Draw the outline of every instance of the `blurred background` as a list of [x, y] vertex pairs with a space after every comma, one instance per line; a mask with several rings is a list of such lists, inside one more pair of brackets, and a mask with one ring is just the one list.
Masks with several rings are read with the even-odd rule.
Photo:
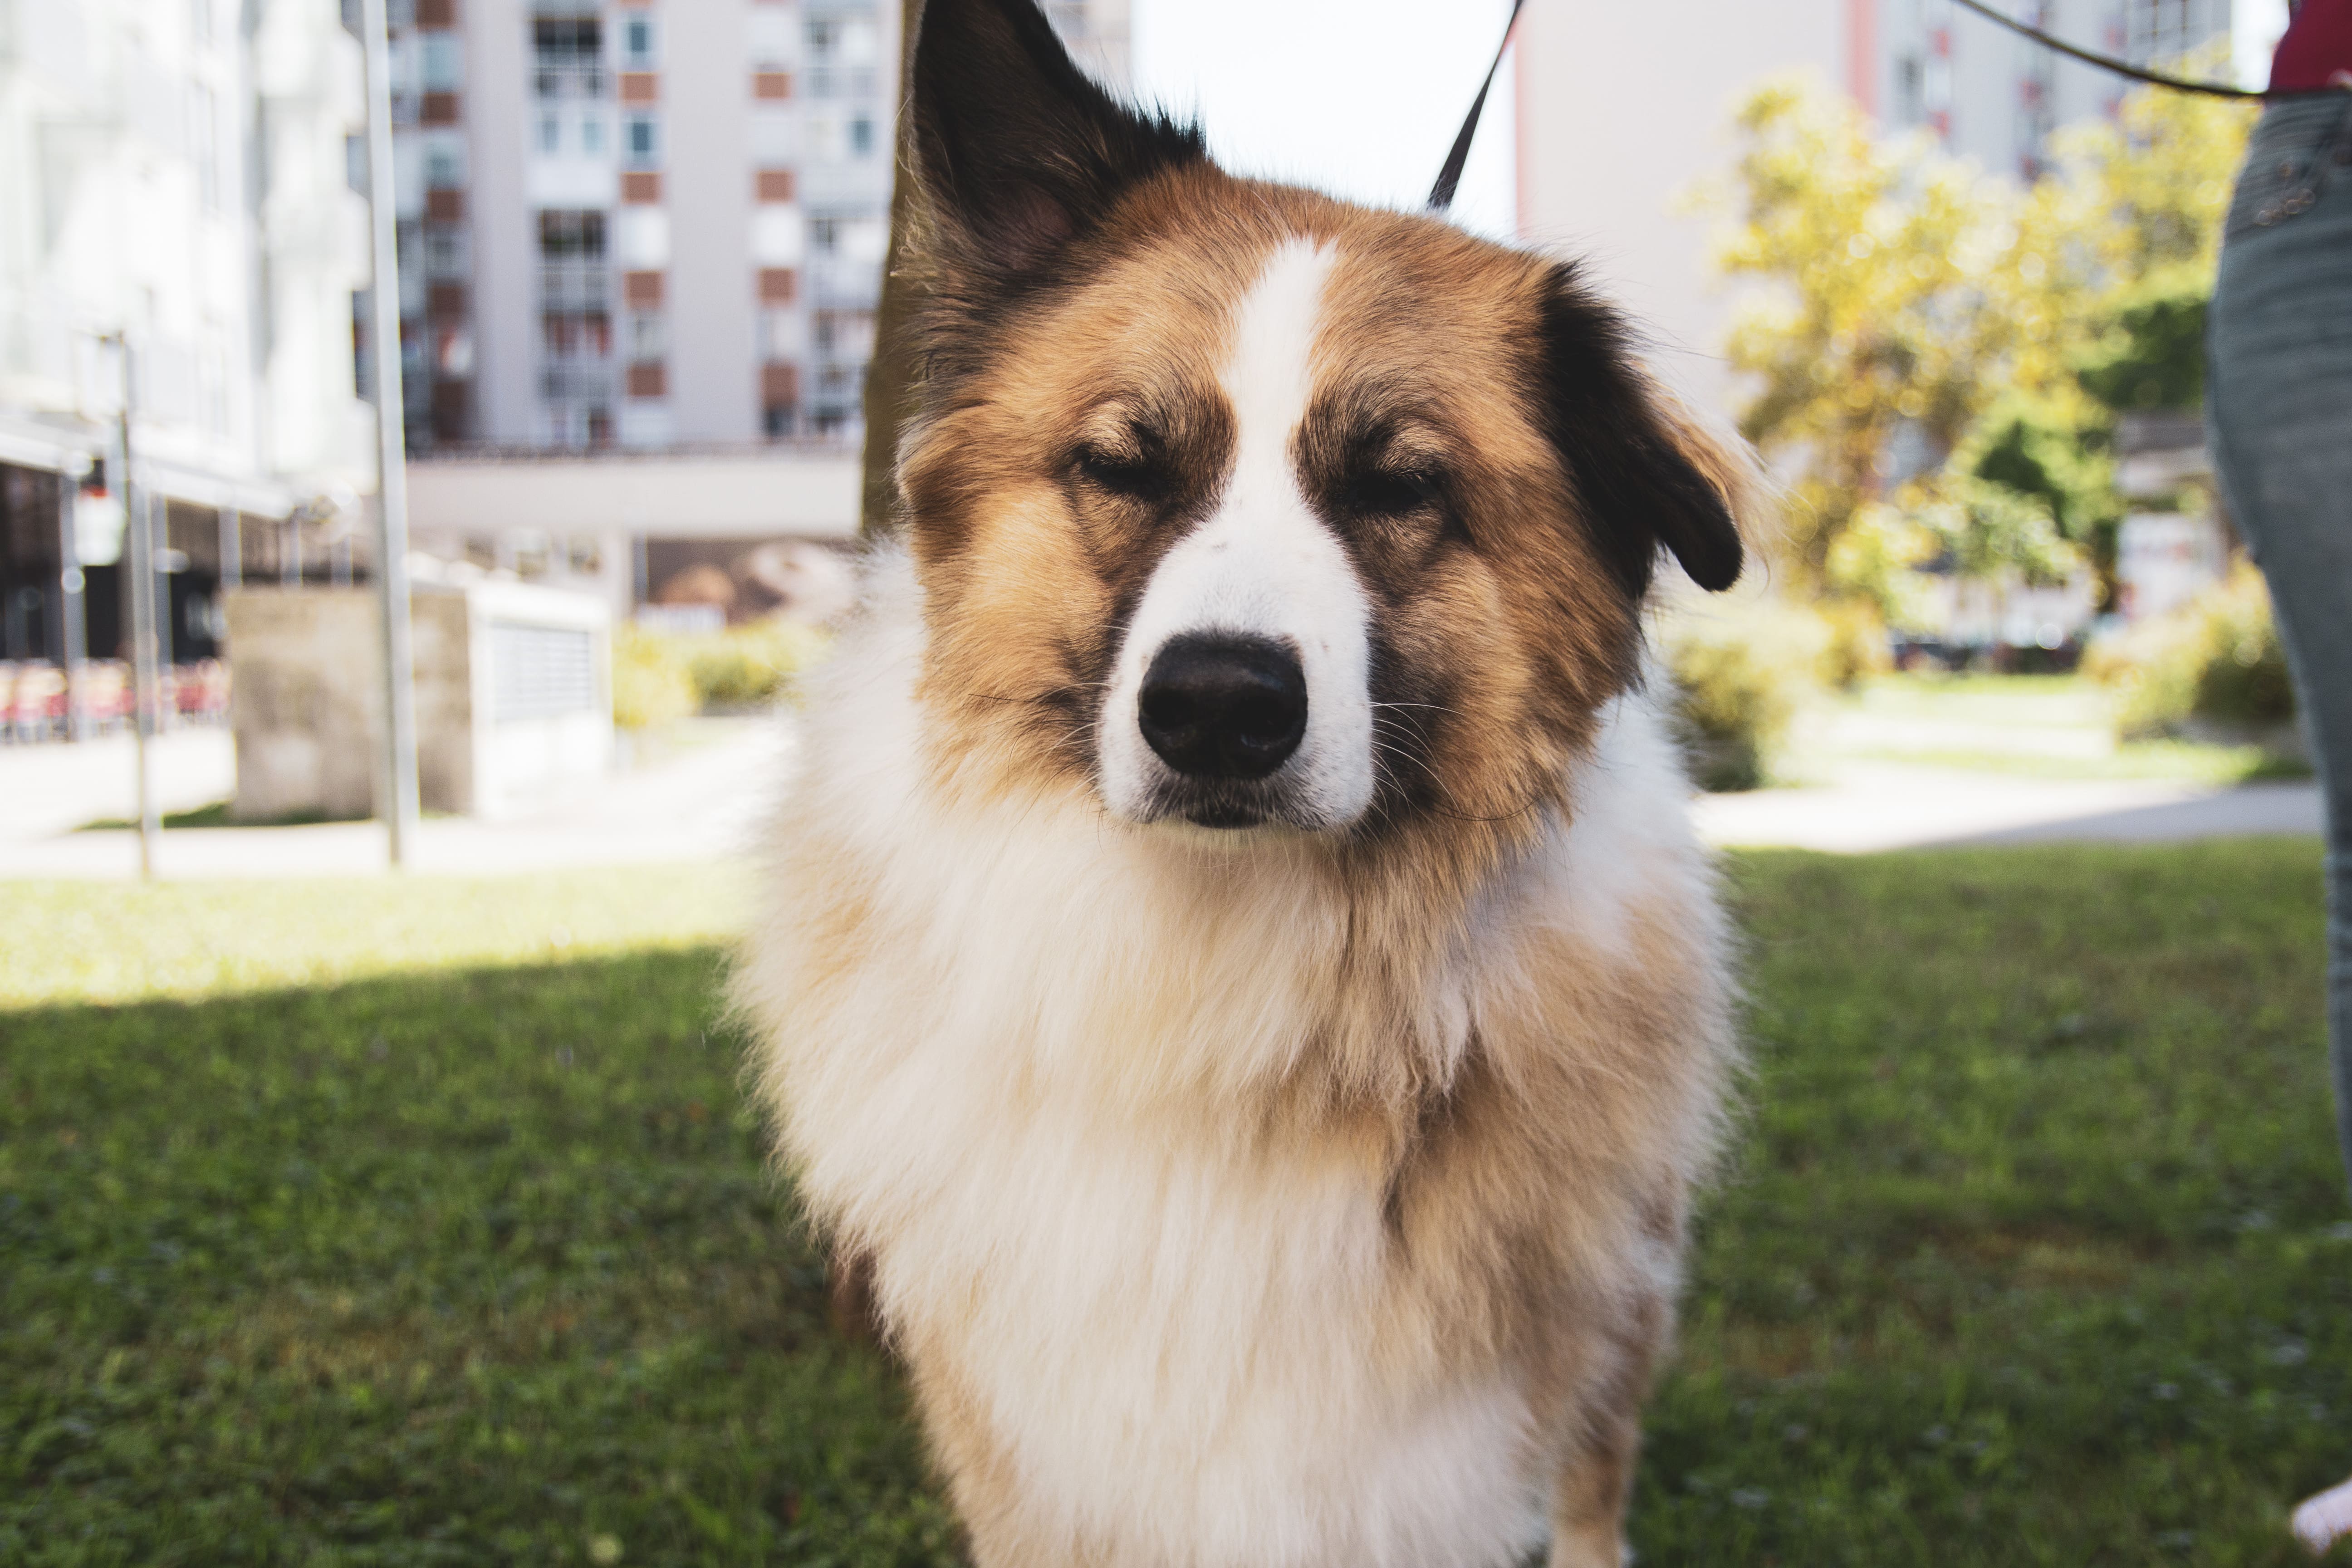
[[[1660, 626], [1708, 787], [1770, 792], [1709, 809], [1718, 838], [1879, 847], [2098, 818], [2107, 830], [2315, 826], [2310, 792], [2265, 786], [2301, 769], [2283, 665], [2215, 495], [2199, 418], [2202, 308], [2244, 112], [2139, 93], [1938, 0], [1793, 0], [1661, 7], [1532, 0], [1506, 61], [1454, 216], [1473, 230], [1577, 258], [1645, 324], [1658, 372], [1689, 401], [1759, 442], [1790, 500], [1756, 587], [1730, 605], [1670, 604]], [[782, 738], [742, 719], [785, 688], [844, 607], [887, 226], [899, 7], [884, 0], [391, 0], [391, 56], [402, 376], [426, 843], [464, 862], [716, 852], [740, 830]], [[373, 362], [362, 61], [353, 0], [8, 0], [0, 34], [0, 868], [122, 872], [131, 799], [128, 521], [150, 525], [162, 671], [154, 783], [181, 868], [362, 868], [375, 853], [349, 823], [376, 809]], [[1418, 205], [1508, 17], [1503, 0], [1057, 0], [1047, 8], [1087, 67], [1121, 91], [1200, 116], [1230, 166], [1401, 208]], [[2034, 19], [2123, 57], [2254, 80], [2286, 16], [2283, 0], [2053, 0]], [[205, 837], [234, 823], [313, 826], [297, 837]]]

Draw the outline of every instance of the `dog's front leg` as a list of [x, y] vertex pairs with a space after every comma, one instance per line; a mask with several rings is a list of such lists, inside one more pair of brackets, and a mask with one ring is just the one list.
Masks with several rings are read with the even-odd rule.
[[1639, 1451], [1642, 1409], [1652, 1386], [1654, 1367], [1673, 1331], [1673, 1308], [1667, 1297], [1650, 1298], [1609, 1331], [1597, 1351], [1601, 1362], [1580, 1403], [1576, 1435], [1554, 1483], [1549, 1568], [1621, 1568], [1632, 1559], [1622, 1533]]

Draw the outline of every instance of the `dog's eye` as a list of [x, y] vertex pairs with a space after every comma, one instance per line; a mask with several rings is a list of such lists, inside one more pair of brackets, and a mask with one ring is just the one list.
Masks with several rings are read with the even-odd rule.
[[1173, 489], [1173, 478], [1165, 464], [1150, 452], [1109, 451], [1087, 446], [1076, 452], [1072, 465], [1080, 478], [1109, 492], [1139, 501], [1156, 502], [1165, 500]]
[[1442, 509], [1444, 493], [1442, 477], [1427, 470], [1364, 468], [1349, 477], [1344, 499], [1349, 511], [1362, 516], [1402, 516], [1426, 509]]

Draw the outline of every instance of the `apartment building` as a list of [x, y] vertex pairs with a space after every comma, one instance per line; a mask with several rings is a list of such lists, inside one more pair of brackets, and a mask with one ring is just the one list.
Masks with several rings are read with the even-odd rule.
[[357, 396], [351, 329], [353, 293], [366, 285], [364, 204], [351, 187], [348, 152], [364, 119], [360, 48], [320, 0], [0, 0], [0, 660], [58, 670], [119, 651], [124, 600], [122, 470], [116, 434], [125, 339], [131, 349], [133, 494], [157, 508], [166, 653], [182, 659], [208, 656], [217, 643], [217, 588], [258, 575], [290, 581], [349, 574], [364, 523], [354, 492], [372, 482], [368, 410]]
[[[650, 602], [754, 616], [774, 606], [778, 550], [856, 532], [864, 394], [888, 237], [901, 0], [393, 0], [405, 419], [412, 455], [412, 529], [425, 554], [599, 592], [623, 615]], [[1126, 0], [1055, 0], [1048, 9], [1088, 66], [1116, 81], [1126, 77]]]
[[[2040, 178], [2049, 166], [2051, 134], [2063, 126], [2113, 112], [2131, 83], [2107, 72], [2055, 53], [1963, 11], [1949, 0], [1874, 0], [1855, 7], [1851, 26], [1849, 86], [1857, 100], [1891, 129], [1926, 128], [1956, 152], [2027, 181]], [[2017, 0], [2007, 7], [2015, 17], [2053, 35], [2140, 65], [2258, 69], [2285, 23], [2284, 6], [2229, 0]]]
[[395, 0], [394, 56], [400, 193], [404, 374], [411, 447], [650, 448], [855, 437], [887, 226], [896, 5], [866, 0]]

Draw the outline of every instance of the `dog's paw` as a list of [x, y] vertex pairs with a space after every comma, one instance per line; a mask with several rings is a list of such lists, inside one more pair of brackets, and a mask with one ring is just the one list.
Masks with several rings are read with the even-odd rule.
[[2297, 1539], [2315, 1555], [2324, 1554], [2335, 1542], [2352, 1535], [2352, 1479], [2307, 1500], [2294, 1511], [2290, 1525]]

